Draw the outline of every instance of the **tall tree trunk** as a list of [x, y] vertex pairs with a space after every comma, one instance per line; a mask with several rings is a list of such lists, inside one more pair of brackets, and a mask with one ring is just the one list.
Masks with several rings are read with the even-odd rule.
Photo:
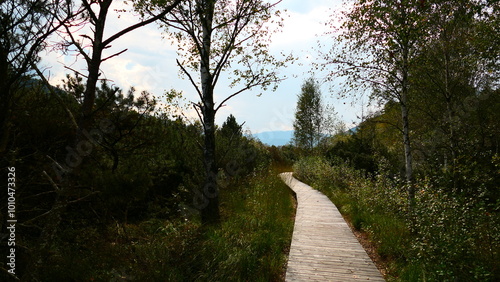
[[410, 51], [412, 47], [411, 35], [412, 23], [409, 15], [408, 4], [406, 1], [401, 1], [400, 5], [401, 17], [401, 21], [404, 27], [399, 33], [400, 47], [402, 55], [401, 68], [401, 81], [400, 104], [402, 117], [403, 135], [405, 162], [405, 174], [408, 190], [408, 207], [410, 214], [413, 214], [415, 202], [415, 187], [413, 184], [413, 163], [410, 136], [409, 113], [409, 103], [408, 99], [409, 89], [409, 78], [410, 56]]
[[215, 156], [216, 145], [215, 144], [215, 116], [213, 90], [213, 77], [210, 71], [210, 55], [213, 24], [213, 20], [215, 5], [215, 0], [205, 0], [201, 2], [203, 13], [200, 13], [200, 17], [202, 26], [202, 45], [200, 55], [201, 59], [200, 66], [200, 73], [202, 92], [202, 108], [204, 132], [204, 150], [205, 182], [202, 193], [205, 198], [208, 202], [207, 206], [201, 210], [202, 224], [217, 224], [220, 222], [219, 201], [219, 194], [217, 180], [217, 173], [218, 173]]
[[84, 93], [84, 99], [81, 110], [81, 116], [79, 122], [79, 133], [76, 139], [77, 142], [81, 137], [81, 131], [90, 129], [92, 118], [92, 114], [95, 101], [97, 84], [99, 76], [99, 72], [102, 61], [102, 52], [106, 46], [103, 46], [103, 39], [106, 19], [109, 8], [113, 0], [105, 0], [100, 3], [100, 8], [97, 20], [95, 23], [95, 31], [93, 41], [91, 60], [87, 62], [88, 71], [88, 75], [85, 92]]
[[[413, 178], [412, 157], [410, 137], [409, 126], [409, 112], [408, 107], [406, 102], [402, 102], [401, 105], [402, 118], [403, 128], [403, 137], [405, 160], [405, 176], [408, 186], [408, 197], [410, 210], [413, 209], [415, 194], [415, 189], [412, 183]], [[403, 100], [407, 100], [405, 97]]]
[[202, 223], [205, 224], [217, 224], [220, 222], [219, 201], [219, 193], [217, 179], [217, 175], [218, 171], [215, 156], [216, 149], [215, 140], [215, 124], [214, 120], [215, 116], [213, 108], [207, 107], [204, 112], [204, 153], [204, 163], [206, 176], [205, 179], [205, 183], [203, 189], [203, 195], [208, 201], [207, 206], [201, 211]]
[[407, 40], [402, 47], [403, 50], [402, 71], [401, 92], [400, 103], [402, 117], [403, 133], [403, 137], [405, 160], [405, 175], [408, 187], [408, 194], [409, 210], [411, 214], [414, 210], [415, 194], [415, 188], [413, 184], [413, 164], [410, 137], [409, 112], [408, 102], [409, 82], [408, 76], [409, 72], [409, 43]]

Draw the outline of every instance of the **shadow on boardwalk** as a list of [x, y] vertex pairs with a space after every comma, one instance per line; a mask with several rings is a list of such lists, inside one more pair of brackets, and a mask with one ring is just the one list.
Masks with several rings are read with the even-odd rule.
[[324, 194], [297, 180], [293, 177], [291, 172], [279, 174], [283, 180], [296, 194], [298, 203], [292, 240], [286, 275], [286, 281], [356, 281], [361, 280], [384, 281], [382, 276], [354, 235], [336, 207]]

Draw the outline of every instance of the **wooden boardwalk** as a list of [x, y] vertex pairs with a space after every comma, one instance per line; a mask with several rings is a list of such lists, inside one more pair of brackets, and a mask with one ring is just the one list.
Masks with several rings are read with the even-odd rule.
[[293, 178], [292, 173], [279, 174], [283, 180], [297, 195], [297, 209], [293, 234], [286, 275], [286, 281], [356, 281], [360, 280], [385, 281], [380, 273], [354, 235], [336, 207], [324, 194]]

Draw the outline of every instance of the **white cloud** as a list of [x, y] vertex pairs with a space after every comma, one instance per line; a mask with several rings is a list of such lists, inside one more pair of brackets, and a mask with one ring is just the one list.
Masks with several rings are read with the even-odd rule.
[[329, 14], [328, 10], [323, 7], [318, 7], [307, 14], [303, 14], [295, 12], [289, 11], [287, 16], [284, 17], [284, 26], [282, 32], [273, 35], [272, 42], [272, 48], [287, 48], [300, 46], [311, 41], [316, 41], [316, 35], [323, 34], [326, 30], [325, 26], [320, 22], [328, 20]]

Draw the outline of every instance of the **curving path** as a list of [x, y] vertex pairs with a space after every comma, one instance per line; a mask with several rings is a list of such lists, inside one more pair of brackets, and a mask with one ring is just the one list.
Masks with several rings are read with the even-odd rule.
[[286, 275], [286, 281], [356, 281], [360, 280], [385, 281], [380, 273], [354, 235], [336, 207], [324, 194], [297, 180], [293, 177], [291, 172], [279, 174], [284, 181], [297, 195], [297, 209]]

